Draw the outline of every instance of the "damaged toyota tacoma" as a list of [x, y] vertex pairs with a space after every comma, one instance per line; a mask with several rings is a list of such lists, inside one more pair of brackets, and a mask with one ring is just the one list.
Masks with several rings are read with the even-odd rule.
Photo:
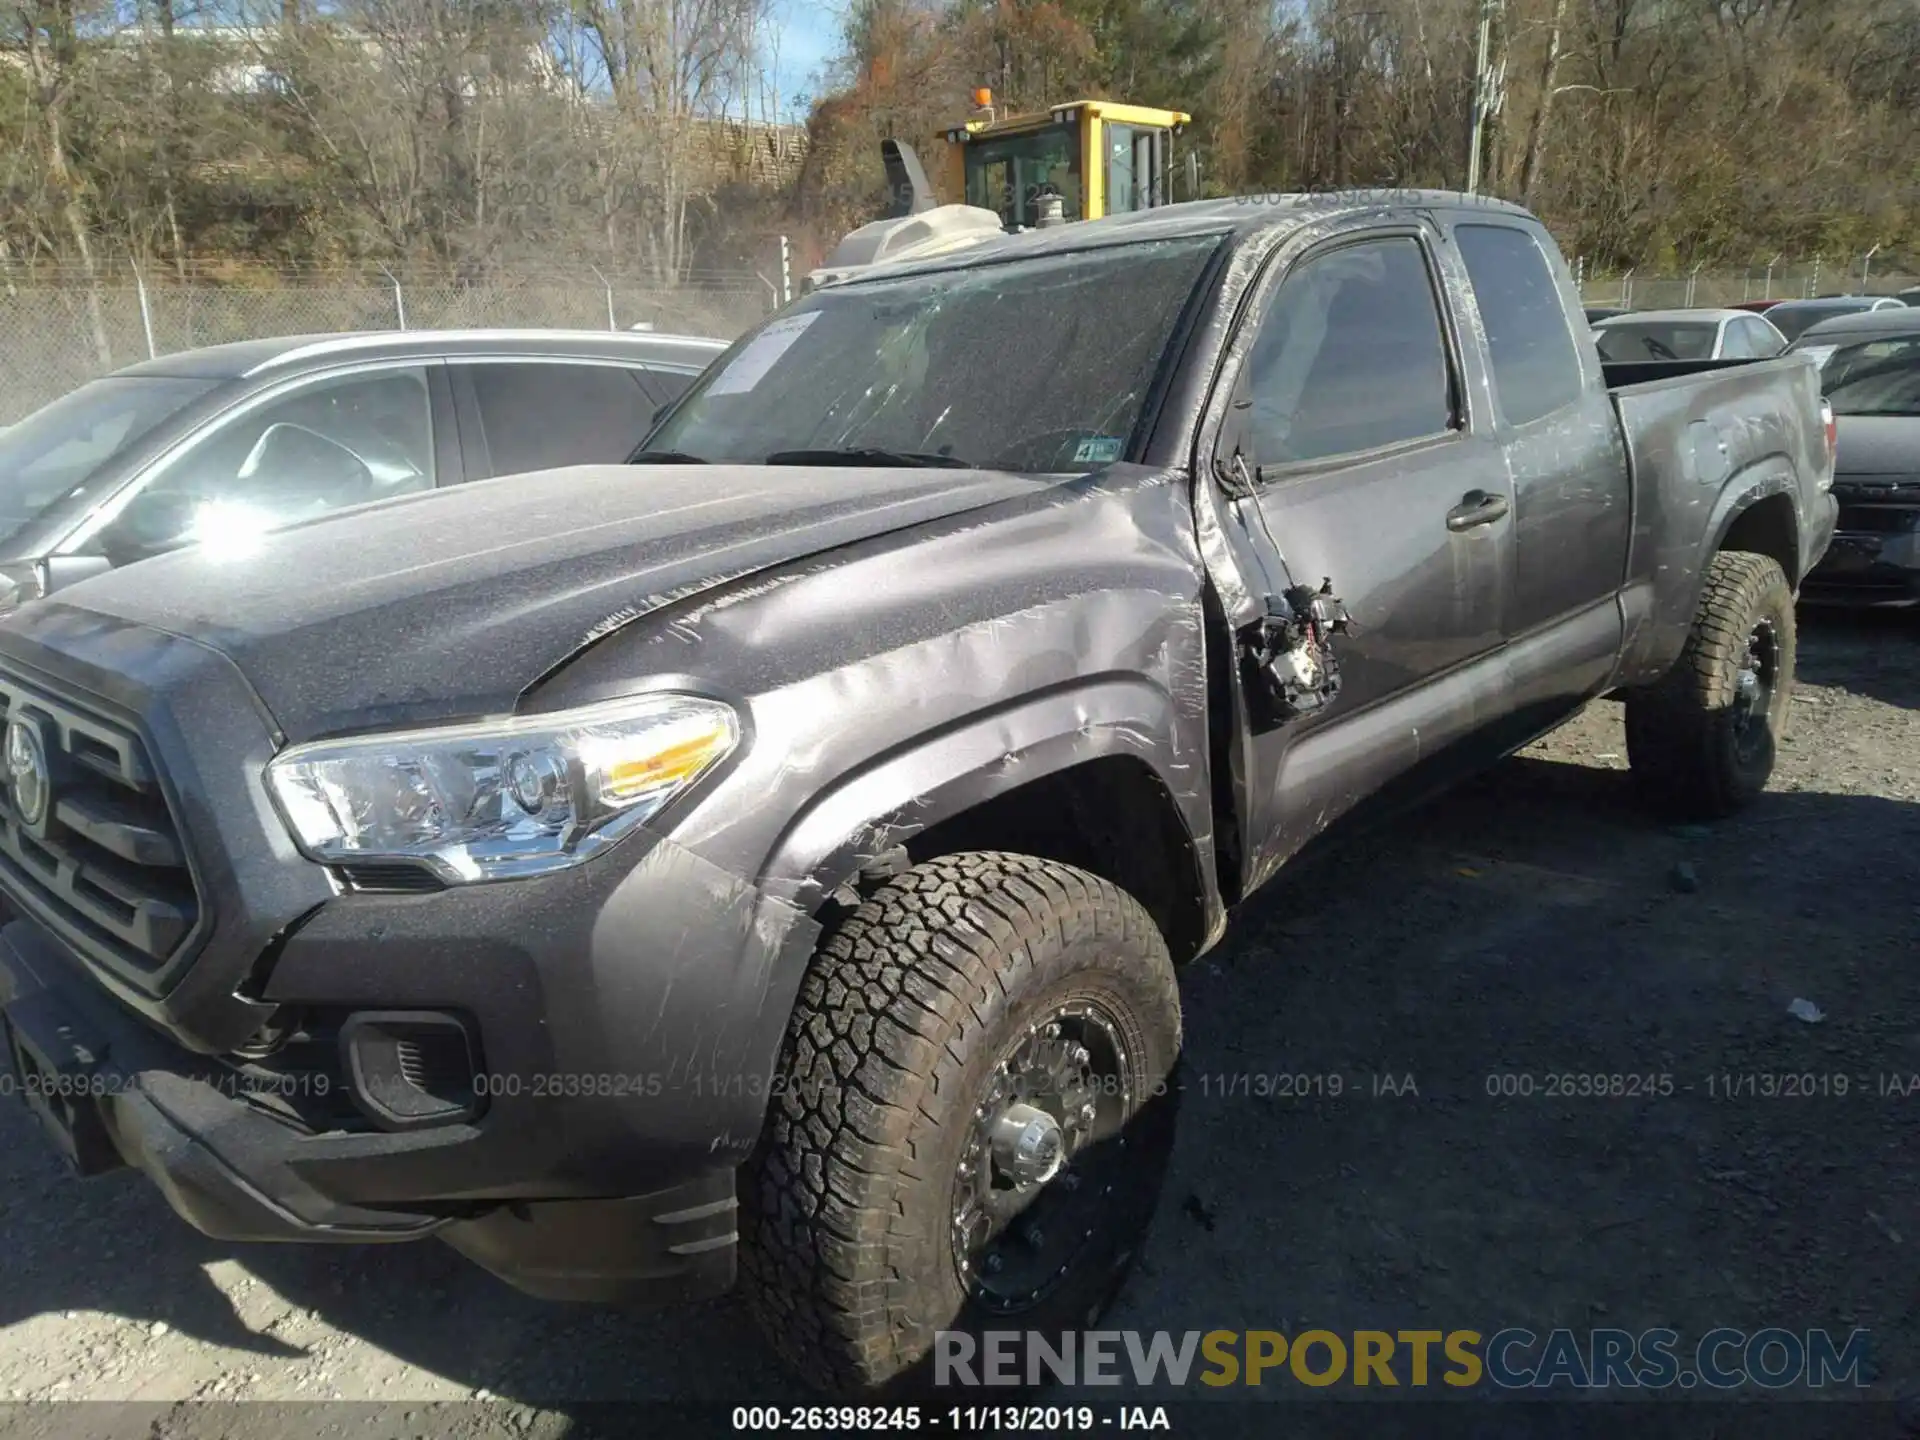
[[1803, 359], [1602, 367], [1566, 264], [1531, 215], [1500, 204], [1412, 192], [1196, 203], [1010, 236], [826, 285], [744, 336], [661, 418], [635, 462], [467, 484], [305, 522], [238, 552], [202, 547], [80, 583], [0, 623], [6, 801], [0, 827], [5, 1034], [22, 1093], [79, 1172], [137, 1167], [193, 1226], [227, 1240], [373, 1242], [438, 1237], [528, 1293], [571, 1299], [696, 1298], [739, 1284], [777, 1349], [805, 1378], [838, 1393], [883, 1393], [923, 1378], [940, 1328], [1082, 1329], [1116, 1291], [1156, 1206], [1179, 1100], [1180, 967], [1222, 939], [1230, 911], [1342, 816], [1413, 800], [1523, 745], [1601, 696], [1624, 701], [1632, 770], [1663, 805], [1702, 818], [1732, 813], [1766, 784], [1794, 677], [1794, 592], [1832, 533], [1832, 450], [1814, 366]]

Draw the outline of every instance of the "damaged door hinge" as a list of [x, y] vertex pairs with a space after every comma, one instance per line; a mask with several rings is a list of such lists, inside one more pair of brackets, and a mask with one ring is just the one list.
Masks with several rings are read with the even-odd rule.
[[1338, 696], [1341, 684], [1339, 661], [1331, 642], [1333, 635], [1349, 633], [1352, 621], [1342, 602], [1334, 597], [1329, 576], [1316, 591], [1305, 585], [1292, 586], [1281, 597], [1267, 597], [1268, 613], [1248, 626], [1242, 636], [1243, 658], [1250, 671], [1249, 694], [1268, 728], [1323, 708]]
[[1212, 465], [1216, 479], [1232, 500], [1243, 500], [1253, 498], [1257, 491], [1255, 480], [1240, 449], [1236, 446], [1230, 455], [1223, 459], [1217, 457]]

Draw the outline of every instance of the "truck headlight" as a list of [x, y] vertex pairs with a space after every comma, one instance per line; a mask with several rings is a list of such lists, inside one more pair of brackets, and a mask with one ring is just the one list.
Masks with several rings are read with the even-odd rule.
[[694, 696], [667, 693], [541, 715], [310, 743], [287, 748], [268, 767], [268, 785], [301, 851], [322, 864], [417, 861], [451, 884], [542, 874], [582, 862], [642, 823], [726, 756], [740, 740], [739, 717], [725, 704]]

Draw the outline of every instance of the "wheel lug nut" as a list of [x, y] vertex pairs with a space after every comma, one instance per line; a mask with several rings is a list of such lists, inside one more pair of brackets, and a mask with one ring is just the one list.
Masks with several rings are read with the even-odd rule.
[[1004, 1267], [1004, 1259], [997, 1253], [989, 1253], [982, 1262], [982, 1268], [989, 1274], [999, 1274]]
[[1044, 1243], [1044, 1233], [1038, 1225], [1029, 1224], [1022, 1230], [1022, 1238], [1029, 1247], [1036, 1250], [1040, 1249]]

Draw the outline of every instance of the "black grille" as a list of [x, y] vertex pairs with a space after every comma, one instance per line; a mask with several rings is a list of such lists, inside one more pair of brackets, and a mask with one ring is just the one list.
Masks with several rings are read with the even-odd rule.
[[139, 987], [151, 989], [196, 928], [199, 904], [183, 841], [137, 729], [92, 701], [63, 695], [50, 685], [0, 668], [0, 733], [16, 719], [31, 727], [46, 757], [50, 794], [41, 823], [29, 826], [19, 812], [11, 782], [0, 795], [0, 887], [16, 907], [59, 935], [84, 957], [106, 966]]
[[1842, 532], [1871, 533], [1909, 533], [1920, 527], [1920, 507], [1912, 506], [1848, 504], [1843, 502], [1838, 509], [1837, 529]]
[[434, 892], [445, 888], [443, 882], [425, 867], [403, 862], [384, 863], [368, 862], [342, 866], [339, 871], [353, 889], [378, 892]]

